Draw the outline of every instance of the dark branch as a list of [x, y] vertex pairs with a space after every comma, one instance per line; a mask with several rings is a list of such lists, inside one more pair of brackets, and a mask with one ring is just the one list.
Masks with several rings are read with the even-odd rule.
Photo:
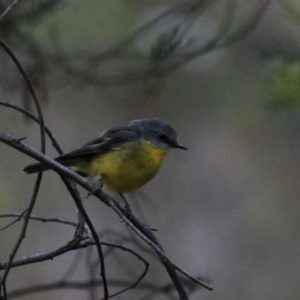
[[[175, 270], [175, 265], [170, 260], [163, 251], [161, 246], [157, 241], [150, 228], [141, 222], [136, 218], [133, 215], [128, 218], [126, 216], [126, 211], [120, 206], [118, 202], [101, 191], [100, 189], [95, 195], [97, 197], [104, 203], [113, 209], [130, 228], [151, 247], [153, 248], [158, 255], [165, 266], [173, 282], [176, 287], [181, 299], [188, 299], [181, 282], [178, 277]], [[7, 135], [0, 133], [0, 141], [40, 161], [61, 175], [63, 175], [71, 179], [86, 189], [90, 192], [94, 191], [95, 187], [89, 183], [83, 178], [71, 170], [65, 167], [38, 151], [20, 142], [16, 142], [17, 139]], [[194, 280], [200, 285], [200, 282], [195, 278], [185, 273], [182, 273]], [[203, 283], [201, 283], [207, 289], [211, 290], [212, 288]], [[177, 271], [183, 271], [178, 267], [176, 267]]]

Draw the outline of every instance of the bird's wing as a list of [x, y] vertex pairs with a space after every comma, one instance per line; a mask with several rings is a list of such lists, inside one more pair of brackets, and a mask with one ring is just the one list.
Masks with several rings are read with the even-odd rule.
[[93, 140], [82, 146], [82, 147], [62, 155], [56, 158], [57, 161], [63, 163], [69, 160], [73, 160], [77, 158], [85, 159], [90, 159], [92, 156], [111, 151], [119, 149], [125, 143], [131, 142], [139, 140], [140, 136], [137, 132], [132, 130], [127, 127], [120, 127], [114, 128], [109, 130], [105, 132], [99, 137]]
[[101, 135], [85, 144], [80, 148], [84, 148], [87, 146], [96, 144], [100, 144], [107, 141], [108, 140], [123, 133], [124, 132], [132, 132], [132, 130], [127, 127], [116, 127], [105, 131], [101, 133]]

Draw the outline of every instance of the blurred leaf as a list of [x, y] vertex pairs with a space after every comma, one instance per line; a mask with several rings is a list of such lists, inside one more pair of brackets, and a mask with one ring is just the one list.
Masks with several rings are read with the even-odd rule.
[[165, 59], [169, 56], [177, 51], [182, 45], [182, 41], [179, 35], [179, 30], [180, 30], [179, 26], [176, 26], [169, 32], [161, 34], [151, 48], [150, 53], [150, 57], [155, 60], [163, 60]]
[[282, 0], [281, 3], [284, 8], [290, 17], [300, 25], [300, 12], [299, 8], [296, 7], [295, 3], [290, 3], [293, 1]]
[[273, 100], [266, 107], [274, 111], [278, 111], [291, 108], [295, 108], [300, 107], [300, 66], [299, 62], [295, 61], [283, 61], [278, 67], [275, 71], [272, 82], [272, 88]]

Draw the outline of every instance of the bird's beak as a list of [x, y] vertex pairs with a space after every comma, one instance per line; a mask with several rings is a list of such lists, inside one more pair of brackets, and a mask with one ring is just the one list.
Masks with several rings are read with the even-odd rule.
[[188, 150], [188, 148], [186, 147], [181, 143], [178, 142], [173, 145], [172, 146], [173, 148], [177, 148], [185, 150]]

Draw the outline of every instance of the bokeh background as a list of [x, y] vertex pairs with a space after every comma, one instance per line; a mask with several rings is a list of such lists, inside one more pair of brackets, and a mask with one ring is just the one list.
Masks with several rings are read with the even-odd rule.
[[[300, 36], [300, 6], [297, 0], [269, 1], [262, 10], [262, 1], [245, 0], [235, 1], [196, 1], [192, 2], [172, 1], [124, 1], [67, 0], [63, 1], [44, 1], [44, 10], [38, 11], [42, 1], [22, 1], [2, 21], [1, 36], [10, 46], [31, 74], [41, 100], [46, 124], [52, 130], [64, 151], [72, 150], [98, 135], [105, 129], [125, 124], [132, 119], [157, 116], [172, 124], [189, 151], [175, 151], [170, 154], [157, 177], [130, 197], [134, 213], [159, 231], [156, 235], [173, 261], [192, 274], [202, 277], [214, 287], [214, 292], [190, 287], [190, 299], [286, 299], [297, 300], [300, 296], [299, 282], [300, 278], [300, 140], [299, 136], [300, 118], [300, 70], [299, 66]], [[85, 206], [97, 230], [103, 233], [103, 240], [118, 242], [133, 248], [146, 257], [150, 263], [150, 271], [145, 281], [152, 285], [148, 290], [135, 289], [115, 298], [120, 299], [178, 299], [175, 293], [168, 297], [155, 288], [169, 282], [166, 271], [150, 252], [140, 248], [134, 237], [114, 213], [93, 197], [85, 200]], [[95, 250], [87, 249], [73, 253], [69, 253], [50, 261], [12, 269], [8, 279], [8, 293], [22, 288], [54, 282], [63, 278], [72, 265], [71, 280], [83, 281], [90, 277], [90, 270], [86, 263], [96, 260]], [[36, 176], [27, 176], [22, 171], [23, 167], [34, 160], [0, 143], [1, 162], [0, 175], [1, 200], [0, 213], [21, 212], [28, 206]], [[53, 172], [44, 173], [43, 183], [33, 214], [40, 216], [76, 220], [76, 211], [72, 200], [59, 177]], [[17, 257], [46, 252], [59, 246], [72, 237], [73, 229], [59, 224], [32, 222]], [[6, 53], [1, 51], [1, 100], [16, 104], [34, 112], [34, 107], [22, 80]], [[0, 131], [18, 137], [27, 136], [25, 142], [34, 147], [39, 148], [39, 128], [17, 112], [0, 106]], [[141, 264], [129, 255], [117, 251], [107, 258], [108, 279], [123, 280], [135, 279], [141, 271]], [[42, 293], [24, 294], [21, 299], [99, 299], [103, 291], [98, 287], [93, 298], [87, 289], [50, 289]], [[187, 14], [185, 10], [179, 9], [152, 25], [125, 45], [119, 44], [115, 57], [111, 48], [163, 13], [181, 4], [197, 3], [203, 5], [193, 14]], [[0, 232], [0, 260], [6, 261], [21, 230], [22, 222]], [[235, 36], [238, 40], [188, 59], [188, 54], [199, 49], [215, 37], [230, 20], [229, 30], [221, 36], [220, 43]], [[153, 66], [159, 70], [178, 62], [178, 66], [157, 77], [151, 70]], [[47, 140], [47, 153], [51, 156], [57, 155], [51, 144]], [[12, 220], [0, 218], [1, 228]], [[6, 1], [0, 6], [2, 12], [10, 2]], [[251, 29], [243, 33], [242, 28], [250, 24]], [[140, 75], [140, 70], [146, 70], [149, 77]]]

